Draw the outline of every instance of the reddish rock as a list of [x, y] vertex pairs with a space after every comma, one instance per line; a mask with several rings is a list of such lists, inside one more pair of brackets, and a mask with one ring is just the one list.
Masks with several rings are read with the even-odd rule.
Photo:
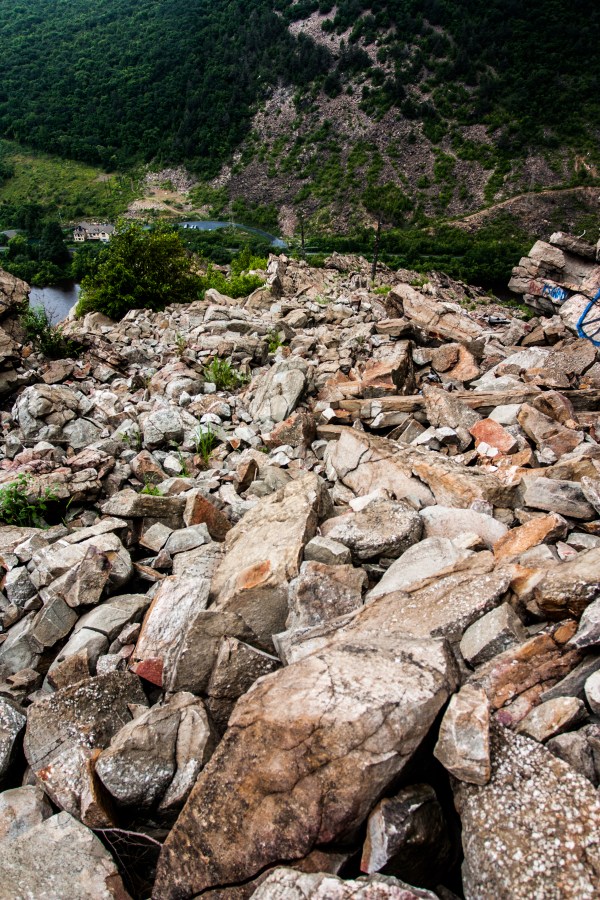
[[310, 446], [316, 435], [316, 429], [313, 416], [306, 410], [300, 409], [283, 421], [275, 425], [269, 436], [265, 440], [265, 444], [271, 449], [283, 445], [300, 446], [305, 448]]
[[224, 541], [227, 534], [233, 525], [229, 520], [212, 502], [207, 499], [200, 493], [196, 492], [188, 498], [184, 512], [184, 521], [187, 526], [197, 525], [202, 523], [206, 524], [210, 535], [214, 540], [220, 541]]
[[517, 446], [517, 441], [506, 429], [492, 419], [486, 418], [474, 424], [469, 430], [475, 439], [477, 447], [482, 441], [504, 454], [510, 454]]

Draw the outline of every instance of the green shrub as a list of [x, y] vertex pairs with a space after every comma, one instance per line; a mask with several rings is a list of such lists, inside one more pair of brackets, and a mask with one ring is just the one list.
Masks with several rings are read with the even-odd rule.
[[57, 495], [48, 487], [41, 496], [35, 499], [30, 499], [28, 489], [32, 481], [31, 476], [19, 474], [14, 482], [0, 488], [0, 521], [5, 524], [21, 527], [47, 527], [44, 520], [47, 510], [48, 504], [58, 499]]
[[202, 296], [208, 289], [212, 288], [225, 295], [234, 298], [238, 298], [247, 296], [257, 288], [264, 284], [264, 280], [256, 275], [238, 275], [232, 274], [229, 279], [221, 272], [209, 266], [205, 275], [200, 277], [200, 292]]
[[138, 309], [162, 310], [167, 304], [192, 302], [197, 299], [200, 280], [193, 270], [191, 256], [187, 251], [179, 233], [169, 226], [160, 225], [152, 230], [146, 230], [141, 224], [121, 221], [107, 248], [95, 270], [83, 279], [77, 314], [81, 316], [90, 311], [97, 311], [117, 320], [122, 318], [129, 310]]
[[76, 343], [66, 338], [60, 325], [51, 325], [47, 311], [41, 306], [28, 308], [20, 317], [20, 323], [24, 330], [28, 339], [35, 349], [51, 359], [62, 359], [66, 357], [77, 355], [78, 348]]
[[218, 390], [231, 390], [240, 386], [245, 383], [246, 378], [232, 368], [231, 360], [223, 359], [216, 357], [208, 365], [204, 367], [203, 376], [206, 381], [215, 384]]
[[161, 495], [161, 493], [156, 485], [149, 481], [146, 482], [140, 493], [144, 495], [159, 496]]

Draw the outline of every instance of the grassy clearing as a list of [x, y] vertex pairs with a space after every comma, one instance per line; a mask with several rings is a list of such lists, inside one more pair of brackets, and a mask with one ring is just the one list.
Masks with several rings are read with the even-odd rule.
[[18, 206], [28, 203], [35, 203], [59, 211], [64, 222], [88, 216], [92, 217], [113, 219], [124, 212], [138, 193], [136, 181], [133, 177], [116, 174], [105, 174], [101, 169], [85, 164], [29, 150], [11, 142], [2, 142], [3, 157], [13, 171], [13, 175], [0, 185], [0, 203]]

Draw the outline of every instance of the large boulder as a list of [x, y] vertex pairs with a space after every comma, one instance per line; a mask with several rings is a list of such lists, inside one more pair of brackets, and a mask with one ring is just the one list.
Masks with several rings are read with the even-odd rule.
[[299, 859], [316, 847], [353, 836], [382, 791], [406, 768], [456, 683], [454, 664], [444, 643], [405, 637], [395, 629], [359, 632], [349, 635], [339, 635], [326, 648], [260, 680], [237, 704], [223, 740], [197, 782], [184, 809], [161, 852], [155, 888], [155, 900], [189, 896], [218, 885], [243, 882], [279, 859]]
[[210, 597], [214, 600], [214, 609], [239, 615], [267, 649], [271, 647], [271, 636], [284, 629], [288, 611], [288, 582], [298, 575], [305, 544], [315, 535], [318, 523], [331, 509], [331, 501], [322, 481], [313, 474], [306, 474], [261, 501], [243, 517], [237, 525], [228, 532], [225, 543], [226, 553], [213, 578]]
[[466, 900], [481, 900], [485, 898], [544, 898], [548, 900], [590, 900], [597, 897], [600, 880], [600, 805], [596, 791], [590, 782], [533, 740], [495, 725], [491, 737], [492, 759], [492, 778], [486, 786], [479, 786], [456, 781], [455, 800], [462, 822], [462, 838], [465, 857], [463, 868], [463, 886]]
[[120, 672], [86, 679], [34, 702], [27, 710], [27, 726], [24, 743], [25, 755], [38, 783], [57, 805], [92, 825], [107, 824], [107, 816], [97, 790], [93, 773], [93, 761], [101, 750], [107, 746], [114, 735], [132, 718], [131, 704], [148, 705], [139, 680], [133, 674]]
[[307, 364], [301, 357], [294, 356], [279, 361], [264, 374], [258, 376], [251, 386], [253, 397], [249, 406], [249, 411], [255, 421], [262, 423], [277, 423], [287, 419], [296, 407], [306, 386]]

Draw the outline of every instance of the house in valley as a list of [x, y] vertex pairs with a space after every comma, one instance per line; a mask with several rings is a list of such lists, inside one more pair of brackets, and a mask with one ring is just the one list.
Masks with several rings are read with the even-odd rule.
[[88, 240], [108, 242], [115, 230], [115, 226], [108, 224], [81, 222], [74, 228], [73, 235], [74, 242], [84, 242]]

